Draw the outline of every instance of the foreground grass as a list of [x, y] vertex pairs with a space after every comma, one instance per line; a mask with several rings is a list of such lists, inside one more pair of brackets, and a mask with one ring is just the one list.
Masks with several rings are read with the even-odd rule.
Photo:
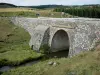
[[30, 37], [30, 35], [22, 28], [18, 27], [14, 25], [13, 24], [8, 18], [0, 18], [0, 66], [7, 65], [18, 65], [27, 61], [31, 60], [36, 59], [42, 56], [42, 54], [34, 52], [31, 50], [28, 44]]
[[37, 55], [35, 52], [26, 50], [27, 51], [23, 50], [19, 51], [21, 50], [17, 51], [8, 51], [4, 53], [0, 54], [0, 65], [13, 65], [11, 66], [15, 65], [19, 65], [28, 61], [30, 61], [34, 59], [36, 59], [42, 56], [40, 55], [42, 54], [37, 53]]
[[[33, 65], [34, 66], [21, 67], [11, 70], [2, 74], [3, 75], [100, 75], [100, 49], [97, 51], [92, 51], [84, 52], [79, 55], [75, 56], [72, 58], [55, 58], [44, 61], [38, 63]], [[59, 63], [59, 64], [55, 66], [51, 65], [48, 65], [48, 61], [49, 62], [52, 61]]]

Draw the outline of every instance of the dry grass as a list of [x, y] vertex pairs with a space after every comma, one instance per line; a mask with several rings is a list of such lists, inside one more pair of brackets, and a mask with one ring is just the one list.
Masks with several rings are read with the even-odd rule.
[[28, 12], [32, 11], [34, 11], [29, 8], [0, 8], [0, 12], [15, 12], [26, 11], [30, 11]]
[[53, 12], [53, 10], [51, 9], [41, 10], [43, 9], [39, 9], [25, 8], [0, 8], [0, 16], [5, 17], [19, 16], [30, 17], [38, 17], [36, 15], [37, 13], [40, 14], [40, 17], [53, 17], [57, 18], [70, 17], [74, 17], [68, 14], [66, 14], [62, 16], [61, 13], [62, 12]]

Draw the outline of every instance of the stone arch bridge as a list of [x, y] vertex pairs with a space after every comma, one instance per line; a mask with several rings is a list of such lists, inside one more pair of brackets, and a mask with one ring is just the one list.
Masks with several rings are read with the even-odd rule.
[[81, 52], [82, 51], [90, 50], [91, 49], [95, 47], [97, 41], [100, 41], [100, 19], [81, 18], [33, 18], [17, 17], [12, 17], [11, 20], [15, 25], [18, 25], [22, 27], [28, 31], [31, 36], [31, 38], [29, 44], [30, 46], [33, 50], [40, 51], [42, 47], [43, 48], [46, 50], [49, 50], [51, 52], [55, 52], [63, 50], [69, 50], [68, 55], [71, 56], [75, 55]]

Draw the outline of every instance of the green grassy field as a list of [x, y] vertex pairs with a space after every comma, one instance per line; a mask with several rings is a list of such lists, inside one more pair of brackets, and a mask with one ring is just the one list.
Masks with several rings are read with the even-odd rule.
[[27, 61], [30, 60], [36, 59], [42, 56], [42, 54], [34, 52], [35, 51], [31, 50], [28, 44], [30, 39], [30, 35], [22, 28], [18, 27], [14, 25], [13, 24], [9, 19], [5, 18], [0, 18], [0, 66], [7, 65], [18, 65]]
[[[11, 70], [2, 74], [3, 75], [100, 75], [100, 48], [99, 50], [84, 52], [78, 55], [73, 57], [74, 58], [54, 58], [44, 61], [38, 63], [33, 65], [34, 66], [21, 67]], [[55, 66], [51, 65], [48, 65], [48, 62], [52, 61], [58, 63], [60, 63]]]

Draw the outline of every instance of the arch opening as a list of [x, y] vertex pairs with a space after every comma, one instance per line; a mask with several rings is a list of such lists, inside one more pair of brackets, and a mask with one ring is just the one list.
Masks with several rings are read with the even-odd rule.
[[58, 51], [62, 52], [60, 51], [66, 51], [68, 53], [66, 54], [68, 57], [69, 49], [69, 38], [67, 32], [63, 30], [58, 30], [54, 35], [52, 39], [51, 48], [51, 52], [60, 52]]

